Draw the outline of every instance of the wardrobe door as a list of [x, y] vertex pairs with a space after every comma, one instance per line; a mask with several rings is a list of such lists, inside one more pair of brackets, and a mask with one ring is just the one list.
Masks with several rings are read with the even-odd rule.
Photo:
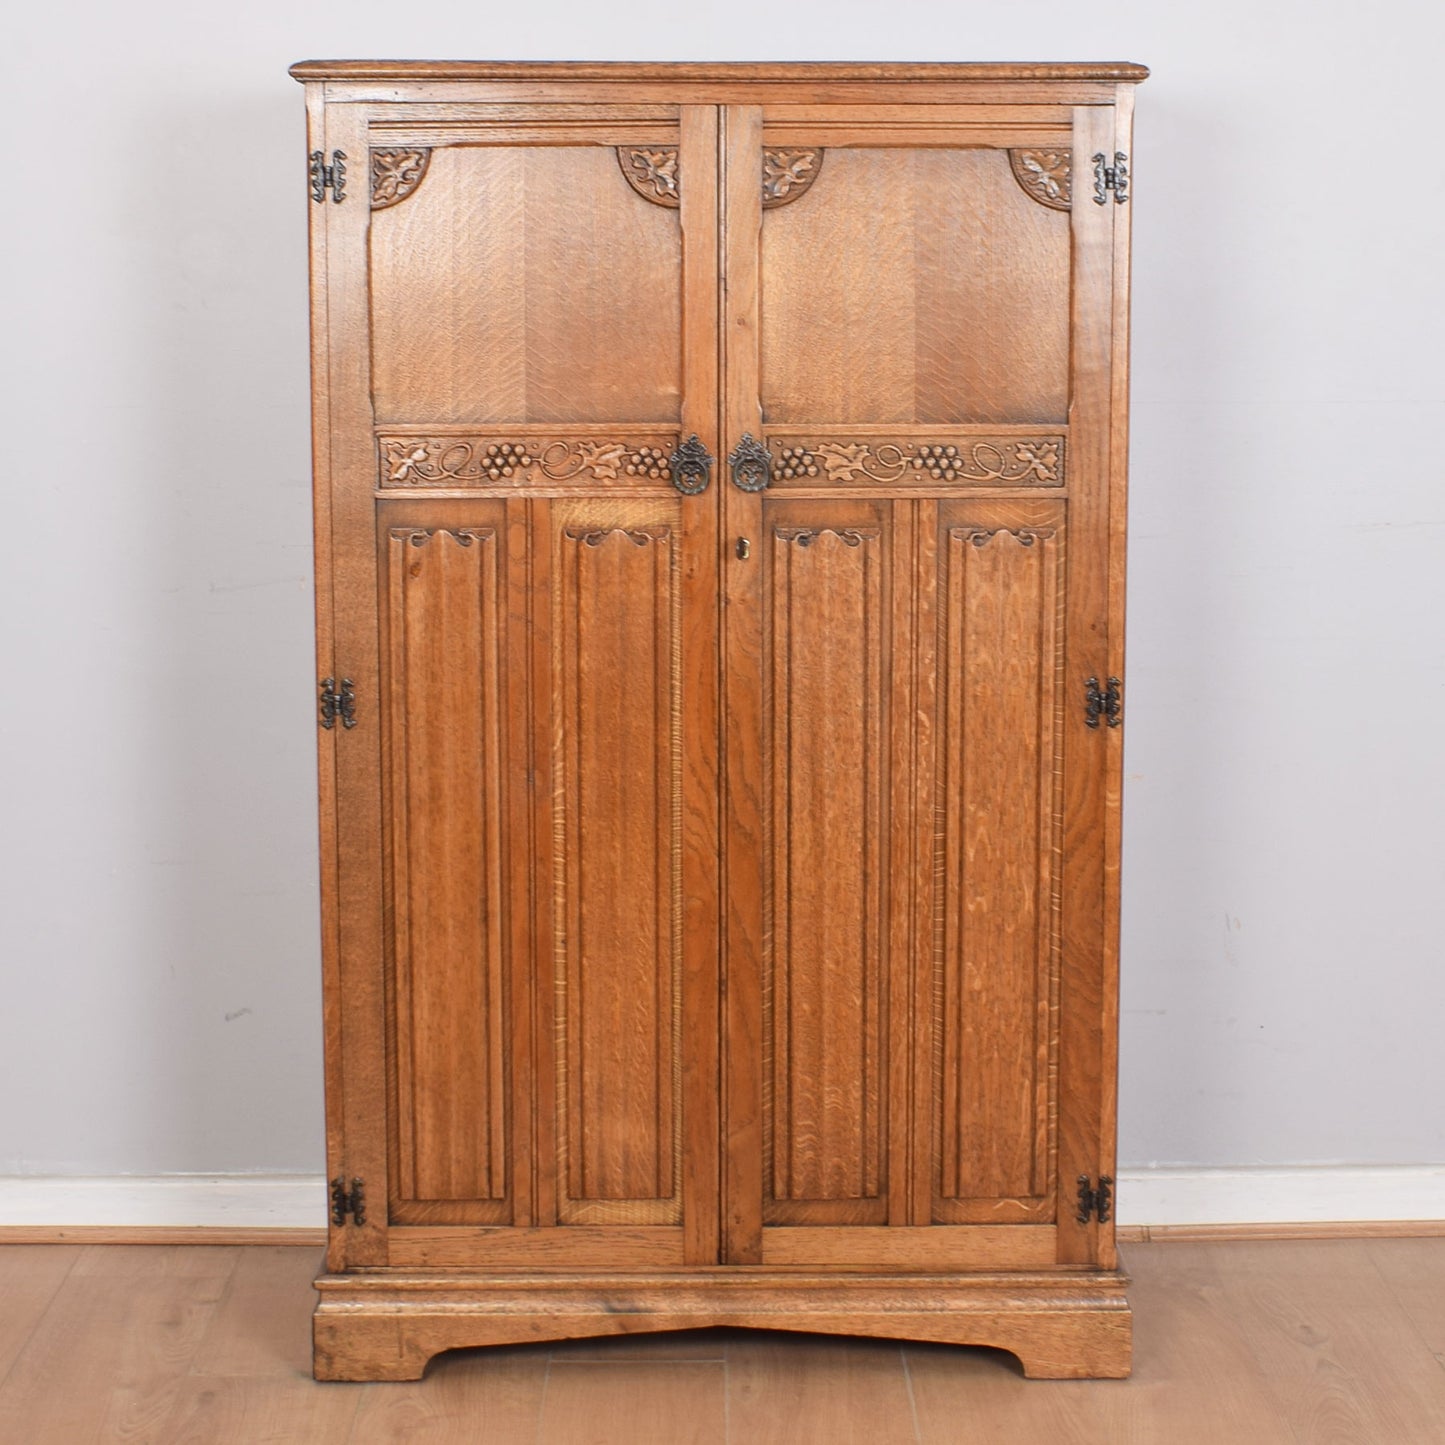
[[727, 446], [738, 466], [725, 492], [727, 575], [727, 1259], [768, 1264], [969, 1268], [1109, 1260], [1110, 1237], [1076, 1221], [1076, 1176], [1111, 1172], [1112, 1084], [1105, 1077], [1104, 777], [1111, 741], [1086, 712], [1086, 679], [1106, 672], [1112, 206], [1070, 192], [1070, 155], [1113, 149], [1111, 108], [932, 106], [922, 110], [780, 105], [726, 112]]
[[716, 980], [716, 499], [697, 464], [670, 461], [689, 436], [716, 452], [716, 115], [714, 108], [428, 104], [331, 107], [327, 142], [352, 158], [353, 195], [326, 210], [330, 301], [335, 669], [354, 681], [356, 728], [333, 734], [338, 785], [341, 1007], [333, 1169], [366, 1179], [366, 1223], [345, 1230], [350, 1261], [399, 1265], [670, 1266], [717, 1259]]

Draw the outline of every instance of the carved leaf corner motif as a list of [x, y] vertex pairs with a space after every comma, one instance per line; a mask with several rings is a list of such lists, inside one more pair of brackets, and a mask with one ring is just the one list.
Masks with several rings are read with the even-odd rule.
[[376, 210], [394, 206], [414, 193], [420, 185], [427, 172], [431, 155], [431, 148], [373, 148], [370, 152], [371, 174], [371, 209]]
[[635, 192], [652, 203], [672, 208], [680, 207], [679, 151], [676, 146], [653, 147], [619, 146], [616, 153], [622, 173]]
[[1068, 149], [1049, 150], [1009, 149], [1009, 157], [1012, 171], [1021, 188], [1034, 200], [1052, 209], [1071, 210], [1072, 184], [1072, 152]]
[[797, 199], [814, 183], [821, 167], [823, 151], [817, 148], [795, 149], [768, 147], [763, 152], [762, 204], [764, 209], [776, 208]]

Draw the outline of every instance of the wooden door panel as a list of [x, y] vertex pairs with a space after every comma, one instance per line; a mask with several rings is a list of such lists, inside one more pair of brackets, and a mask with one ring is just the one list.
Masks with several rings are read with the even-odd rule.
[[1069, 216], [1029, 198], [1015, 179], [1006, 149], [822, 146], [817, 176], [803, 193], [766, 213], [761, 234], [761, 406], [768, 424], [855, 423], [1061, 422], [1067, 413], [1070, 261]]
[[930, 990], [934, 1144], [933, 1219], [954, 1222], [1052, 1217], [1055, 1048], [1050, 1023], [1056, 1000], [1060, 915], [1065, 517], [1062, 503], [951, 502], [936, 506], [936, 617], [934, 797], [935, 820], [931, 844], [933, 971]]
[[419, 525], [382, 513], [381, 546], [384, 558], [384, 689], [390, 700], [388, 731], [391, 934], [395, 1055], [394, 1218], [442, 1219], [458, 1212], [445, 1206], [471, 1200], [463, 1217], [500, 1222], [508, 1217], [507, 1077], [509, 1036], [502, 840], [503, 782], [507, 768], [501, 729], [505, 610], [502, 508], [493, 502], [468, 514], [466, 525]]
[[[369, 1165], [370, 1231], [385, 1227], [389, 1261], [573, 1266], [717, 1261], [716, 994], [716, 510], [713, 496], [685, 497], [672, 486], [668, 455], [692, 431], [716, 452], [716, 109], [610, 121], [603, 106], [589, 116], [476, 117], [463, 133], [397, 116], [379, 130], [389, 149], [372, 152], [373, 207], [336, 218], [369, 269], [350, 325], [369, 340], [372, 465], [362, 484], [372, 535], [360, 537], [361, 496], [335, 545], [375, 582], [379, 709], [358, 722], [363, 742], [380, 721], [382, 982], [388, 1170]], [[625, 175], [622, 152], [645, 143], [668, 160], [672, 205]], [[400, 192], [375, 189], [379, 155], [428, 153]], [[372, 1058], [354, 1043], [359, 1075]]]
[[766, 557], [763, 689], [766, 865], [763, 936], [764, 1137], [770, 1175], [765, 1217], [774, 1222], [880, 1222], [887, 1218], [887, 942], [886, 889], [892, 666], [888, 607], [890, 538], [886, 508], [857, 503], [835, 505], [769, 501], [764, 507]]
[[552, 504], [551, 672], [545, 686], [556, 707], [551, 733], [555, 988], [560, 1214], [564, 1222], [677, 1223], [681, 1217], [681, 1011], [682, 923], [681, 785], [684, 741], [681, 678], [680, 505], [675, 500], [610, 506]]
[[[404, 201], [373, 212], [370, 243], [374, 396], [377, 421], [408, 423], [676, 422], [680, 414], [681, 378], [682, 236], [678, 209], [646, 203], [628, 185], [613, 145], [501, 145], [438, 146], [419, 186]], [[659, 140], [677, 147], [677, 128], [659, 124]]]
[[[1099, 1080], [1077, 1079], [1078, 1098], [1065, 1101], [1063, 1008], [1101, 965], [1089, 890], [1106, 752], [1083, 741], [1076, 682], [1098, 667], [1101, 479], [1090, 465], [1106, 421], [1077, 377], [1097, 375], [1098, 324], [1109, 316], [1097, 275], [1082, 276], [1077, 236], [1109, 232], [1109, 215], [1078, 216], [1012, 153], [1007, 116], [986, 145], [962, 123], [951, 147], [946, 124], [905, 139], [859, 110], [841, 128], [789, 117], [786, 142], [812, 158], [807, 182], [778, 203], [751, 204], [745, 174], [778, 138], [753, 112], [728, 112], [728, 444], [751, 431], [769, 450], [769, 490], [726, 494], [726, 532], [761, 539], [761, 557], [732, 567], [728, 616], [731, 1020], [729, 1257], [740, 1262], [880, 1264], [983, 1258], [984, 1245], [1016, 1263], [1081, 1253], [1078, 1227], [1060, 1215], [1061, 1120], [1102, 1116]], [[1068, 173], [1067, 136], [1049, 161]], [[1079, 951], [1066, 979], [1064, 939]], [[1082, 495], [1084, 529], [1069, 527]]]

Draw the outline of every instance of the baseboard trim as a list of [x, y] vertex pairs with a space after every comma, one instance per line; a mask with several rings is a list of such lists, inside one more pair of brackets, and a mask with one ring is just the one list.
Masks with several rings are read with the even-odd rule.
[[328, 1232], [322, 1228], [195, 1226], [181, 1227], [160, 1225], [120, 1227], [110, 1226], [64, 1226], [0, 1225], [0, 1245], [35, 1244], [108, 1245], [165, 1245], [325, 1247]]
[[[1372, 1167], [1310, 1166], [1264, 1169], [1165, 1169], [1120, 1171], [1117, 1188], [1118, 1234], [1124, 1241], [1179, 1239], [1356, 1238], [1445, 1235], [1445, 1165]], [[322, 1175], [168, 1175], [164, 1176], [0, 1176], [0, 1240], [11, 1242], [285, 1243], [312, 1246], [325, 1241], [326, 1187]]]

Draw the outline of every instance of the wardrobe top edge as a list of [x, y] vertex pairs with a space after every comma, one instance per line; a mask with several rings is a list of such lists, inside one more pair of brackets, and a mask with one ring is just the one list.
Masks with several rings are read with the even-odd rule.
[[600, 62], [515, 62], [435, 60], [298, 60], [288, 71], [298, 81], [343, 80], [401, 80], [634, 81], [861, 81], [1097, 81], [1139, 83], [1150, 75], [1147, 66], [1126, 62], [1024, 63], [977, 62], [868, 64], [824, 62], [762, 63]]

